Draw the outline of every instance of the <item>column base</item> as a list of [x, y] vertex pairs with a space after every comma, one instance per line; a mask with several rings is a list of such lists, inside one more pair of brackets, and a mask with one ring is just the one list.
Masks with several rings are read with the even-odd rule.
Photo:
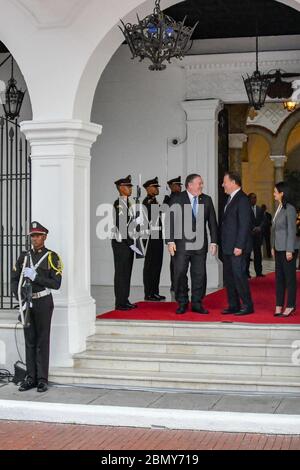
[[73, 366], [73, 354], [86, 350], [86, 338], [95, 333], [96, 307], [95, 301], [91, 296], [66, 303], [62, 300], [58, 302], [54, 301], [55, 306], [52, 321], [51, 332], [50, 355], [50, 367], [66, 367]]

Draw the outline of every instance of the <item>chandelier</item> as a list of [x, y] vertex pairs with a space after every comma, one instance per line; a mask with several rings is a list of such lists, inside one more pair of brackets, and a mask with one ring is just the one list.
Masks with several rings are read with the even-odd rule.
[[5, 93], [5, 104], [3, 103], [4, 112], [7, 118], [13, 120], [19, 117], [22, 104], [24, 96], [26, 91], [24, 93], [20, 88], [20, 91], [17, 87], [17, 82], [14, 78], [14, 60], [11, 55], [11, 77], [8, 82]]
[[248, 96], [248, 100], [251, 107], [252, 107], [256, 110], [260, 110], [264, 105], [267, 93], [271, 79], [261, 73], [258, 68], [258, 36], [256, 36], [256, 69], [250, 77], [247, 73], [247, 77], [243, 79], [246, 91]]
[[192, 27], [185, 26], [186, 16], [181, 22], [177, 22], [172, 18], [164, 14], [160, 7], [160, 0], [155, 0], [155, 7], [152, 14], [141, 20], [140, 20], [137, 14], [138, 23], [134, 24], [128, 23], [126, 24], [121, 20], [123, 28], [119, 26], [132, 53], [132, 59], [139, 57], [141, 62], [146, 58], [152, 62], [148, 69], [152, 70], [163, 70], [167, 68], [164, 62], [171, 62], [171, 58], [182, 59], [187, 51], [193, 33], [198, 23], [198, 22]]

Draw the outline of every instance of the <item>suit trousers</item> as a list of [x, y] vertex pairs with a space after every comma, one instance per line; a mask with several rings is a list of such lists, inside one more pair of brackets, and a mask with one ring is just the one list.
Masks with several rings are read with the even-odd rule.
[[174, 285], [174, 256], [170, 256], [170, 272], [171, 286], [170, 290], [173, 291], [175, 290]]
[[189, 251], [181, 250], [183, 251], [176, 251], [174, 258], [174, 279], [175, 295], [177, 303], [187, 304], [189, 300], [188, 291], [188, 280], [187, 273], [190, 264], [191, 288], [191, 299], [192, 303], [201, 303], [206, 293], [207, 279], [206, 266], [207, 250]]
[[52, 315], [54, 307], [52, 295], [48, 295], [39, 299], [32, 299], [32, 307], [30, 311], [29, 318], [30, 325], [24, 328], [26, 358], [27, 376], [32, 378], [33, 382], [38, 382], [40, 380], [48, 381], [49, 359], [50, 332]]
[[275, 266], [276, 288], [276, 306], [284, 306], [286, 291], [287, 293], [287, 308], [296, 307], [297, 282], [296, 275], [296, 264], [298, 256], [298, 250], [295, 250], [292, 261], [287, 261], [285, 251], [275, 251]]
[[250, 309], [253, 307], [253, 303], [250, 290], [247, 273], [247, 258], [248, 254], [245, 253], [240, 256], [231, 255], [227, 255], [223, 254], [223, 268], [224, 284], [226, 288], [227, 292], [228, 299], [228, 303], [230, 307], [239, 309], [242, 301], [243, 306]]
[[112, 244], [114, 260], [114, 266], [115, 270], [114, 281], [115, 305], [118, 306], [124, 306], [129, 300], [130, 289], [130, 285], [132, 269], [133, 265], [134, 253], [130, 248], [126, 241], [117, 242], [116, 240], [112, 240]]
[[[258, 276], [262, 274], [262, 240], [261, 236], [253, 236], [253, 249], [254, 267], [256, 275]], [[247, 274], [250, 275], [250, 270], [249, 272], [250, 264], [251, 253], [250, 252], [247, 256]]]

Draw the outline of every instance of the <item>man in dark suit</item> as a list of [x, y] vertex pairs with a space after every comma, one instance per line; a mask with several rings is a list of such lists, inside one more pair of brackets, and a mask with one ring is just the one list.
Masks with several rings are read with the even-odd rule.
[[264, 203], [261, 207], [261, 208], [264, 214], [264, 218], [265, 222], [263, 230], [263, 241], [265, 241], [266, 250], [267, 256], [268, 258], [272, 258], [271, 247], [271, 235], [272, 219], [272, 215], [267, 211], [267, 207]]
[[[169, 205], [172, 198], [174, 194], [176, 194], [180, 193], [182, 189], [181, 176], [179, 176], [176, 178], [170, 179], [167, 183], [169, 187], [171, 192], [170, 195], [167, 195], [164, 197], [163, 204], [167, 204]], [[170, 258], [170, 273], [171, 285], [170, 290], [173, 294], [174, 296], [174, 258], [172, 255]]]
[[247, 273], [247, 257], [252, 250], [252, 210], [247, 195], [241, 190], [241, 180], [239, 175], [232, 172], [229, 172], [224, 175], [223, 185], [225, 193], [229, 195], [224, 211], [222, 222], [221, 231], [223, 258], [223, 264], [224, 284], [227, 290], [229, 306], [221, 313], [225, 314], [246, 315], [254, 312], [253, 303], [250, 290]]
[[169, 234], [167, 234], [167, 240], [169, 253], [174, 257], [174, 274], [175, 296], [178, 303], [177, 314], [183, 314], [186, 312], [189, 300], [188, 295], [188, 283], [187, 272], [190, 264], [191, 283], [192, 297], [191, 295], [192, 311], [201, 314], [206, 314], [209, 312], [203, 307], [202, 302], [206, 292], [207, 277], [206, 274], [206, 261], [208, 249], [208, 245], [207, 224], [209, 228], [211, 241], [210, 252], [215, 256], [217, 252], [217, 236], [218, 230], [216, 216], [212, 200], [209, 196], [203, 193], [203, 181], [200, 175], [196, 174], [191, 174], [186, 179], [185, 187], [186, 191], [173, 195], [170, 204], [170, 221]]
[[[257, 197], [255, 193], [250, 193], [248, 196], [252, 211], [252, 234], [253, 248], [254, 266], [257, 277], [263, 277], [262, 270], [262, 249], [263, 237], [264, 229], [266, 221], [264, 215], [263, 209], [257, 205]], [[250, 278], [250, 263], [251, 253], [249, 253], [247, 259], [247, 274]]]

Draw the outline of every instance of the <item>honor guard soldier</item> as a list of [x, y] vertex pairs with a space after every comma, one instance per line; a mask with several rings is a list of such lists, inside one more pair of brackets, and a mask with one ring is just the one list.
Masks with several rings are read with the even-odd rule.
[[[148, 239], [143, 241], [146, 249], [146, 250], [143, 274], [145, 300], [150, 301], [158, 301], [165, 300], [165, 297], [159, 294], [159, 287], [163, 256], [163, 246], [162, 227], [161, 216], [159, 211], [153, 216], [154, 211], [150, 210], [152, 206], [159, 204], [156, 197], [159, 193], [159, 188], [158, 177], [145, 182], [143, 186], [147, 192], [147, 195], [143, 202], [143, 204], [147, 211], [149, 230], [150, 228], [150, 235]], [[158, 236], [153, 237], [154, 230], [158, 232]]]
[[182, 189], [181, 176], [179, 176], [176, 178], [170, 179], [167, 183], [171, 192], [170, 195], [166, 195], [163, 202], [165, 204], [169, 204], [170, 200], [173, 195], [173, 194], [180, 193]]
[[29, 324], [24, 326], [25, 345], [26, 355], [26, 366], [27, 372], [26, 377], [19, 387], [19, 391], [26, 391], [36, 387], [38, 392], [44, 392], [48, 390], [49, 349], [51, 320], [54, 307], [51, 289], [59, 289], [61, 285], [62, 275], [62, 264], [58, 255], [45, 247], [45, 241], [47, 237], [48, 230], [36, 221], [31, 223], [29, 232], [32, 248], [28, 253], [24, 252], [19, 257], [12, 273], [12, 291], [17, 298], [18, 296], [19, 281], [26, 281], [30, 280], [32, 293], [31, 298], [29, 314]]
[[[182, 190], [181, 175], [176, 178], [170, 179], [167, 183], [169, 187], [171, 192], [170, 195], [166, 195], [163, 202], [165, 204], [170, 204], [170, 201], [173, 195], [181, 192]], [[175, 290], [174, 285], [174, 257], [170, 256], [170, 273], [171, 285], [170, 290], [173, 294]]]
[[132, 193], [132, 188], [131, 177], [130, 175], [125, 178], [114, 181], [119, 193], [119, 197], [114, 203], [114, 218], [115, 218], [113, 239], [112, 240], [112, 247], [113, 251], [115, 272], [114, 279], [115, 306], [116, 310], [127, 311], [138, 307], [136, 304], [132, 304], [129, 300], [131, 275], [132, 271], [134, 255], [134, 240], [128, 235], [128, 228], [133, 216], [130, 209], [131, 205], [130, 197]]

